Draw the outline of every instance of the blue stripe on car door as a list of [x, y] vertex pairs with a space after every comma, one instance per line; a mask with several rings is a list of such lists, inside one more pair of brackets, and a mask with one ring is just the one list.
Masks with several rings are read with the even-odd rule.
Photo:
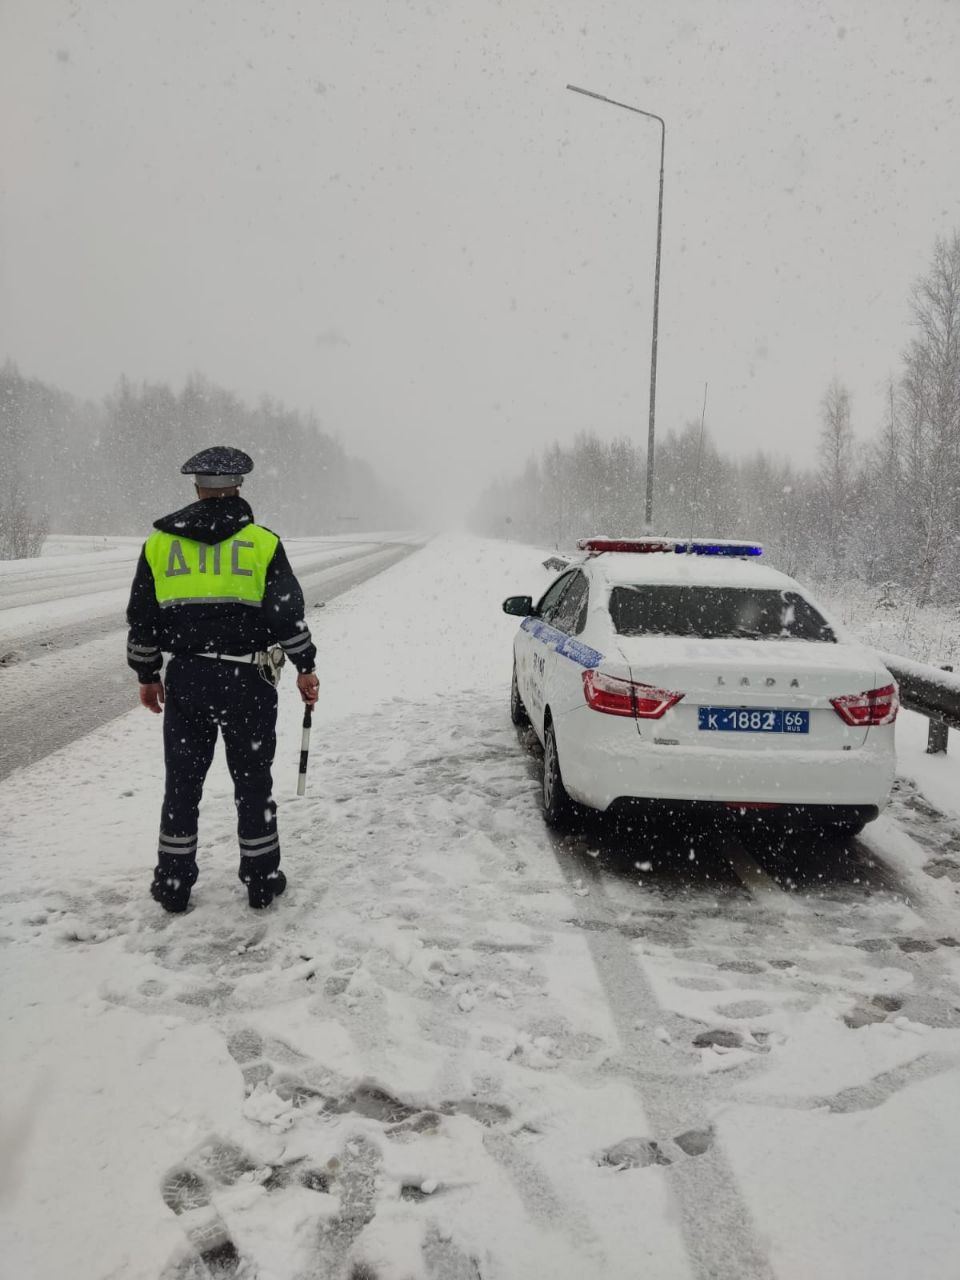
[[566, 657], [585, 669], [595, 669], [603, 659], [602, 654], [574, 637], [569, 636], [539, 619], [527, 618], [522, 622], [522, 628], [562, 656]]

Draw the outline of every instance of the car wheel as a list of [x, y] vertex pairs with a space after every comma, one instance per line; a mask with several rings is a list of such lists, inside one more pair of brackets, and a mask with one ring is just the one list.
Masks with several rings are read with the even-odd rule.
[[516, 663], [514, 663], [511, 688], [510, 709], [511, 721], [517, 727], [524, 727], [530, 724], [529, 716], [525, 708], [519, 692], [516, 668]]
[[556, 829], [563, 829], [569, 826], [574, 816], [576, 807], [566, 790], [561, 773], [553, 724], [548, 722], [545, 727], [544, 744], [543, 809], [545, 823]]

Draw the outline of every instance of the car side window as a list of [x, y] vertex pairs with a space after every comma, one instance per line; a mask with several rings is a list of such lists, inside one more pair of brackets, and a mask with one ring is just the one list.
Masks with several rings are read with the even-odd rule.
[[583, 628], [586, 617], [586, 604], [588, 593], [588, 584], [585, 575], [578, 571], [563, 596], [553, 616], [552, 623], [557, 629], [571, 635], [577, 635]]
[[574, 577], [574, 573], [568, 572], [552, 584], [540, 601], [537, 607], [537, 616], [544, 621], [552, 624], [554, 616], [565, 592]]

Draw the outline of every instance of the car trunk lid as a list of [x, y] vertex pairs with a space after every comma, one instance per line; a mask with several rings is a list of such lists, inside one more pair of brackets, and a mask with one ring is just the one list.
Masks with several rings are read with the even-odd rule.
[[[765, 751], [803, 748], [847, 750], [861, 747], [866, 742], [867, 728], [846, 724], [832, 705], [831, 698], [860, 693], [890, 680], [869, 651], [858, 646], [793, 640], [700, 639], [658, 636], [618, 636], [619, 655], [635, 683], [683, 693], [683, 698], [656, 720], [637, 720], [639, 733], [659, 741], [721, 749], [730, 748]], [[729, 727], [732, 717], [701, 717], [700, 708], [752, 711], [806, 712], [809, 719], [789, 720], [793, 729], [805, 722], [807, 732], [755, 727], [777, 723], [777, 717], [739, 718], [736, 729]]]

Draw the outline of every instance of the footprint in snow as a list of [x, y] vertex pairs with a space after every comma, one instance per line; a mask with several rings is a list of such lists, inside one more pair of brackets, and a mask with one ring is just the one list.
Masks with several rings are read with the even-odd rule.
[[228, 1052], [240, 1069], [249, 1093], [262, 1086], [299, 1109], [313, 1106], [327, 1115], [356, 1116], [381, 1122], [388, 1136], [402, 1139], [415, 1134], [437, 1132], [442, 1116], [465, 1115], [487, 1129], [503, 1124], [513, 1117], [509, 1108], [493, 1100], [474, 1097], [445, 1101], [434, 1107], [405, 1102], [374, 1081], [362, 1081], [349, 1088], [291, 1046], [277, 1039], [265, 1039], [255, 1028], [241, 1027], [230, 1036], [227, 1043]]
[[245, 1027], [237, 1030], [228, 1038], [227, 1051], [240, 1068], [248, 1093], [263, 1086], [297, 1109], [303, 1109], [314, 1104], [326, 1109], [331, 1101], [331, 1082], [328, 1074], [291, 1046], [277, 1039], [266, 1040], [253, 1028]]
[[960, 863], [952, 858], [940, 856], [932, 859], [924, 865], [923, 869], [930, 877], [939, 879], [946, 878], [955, 882], [960, 881]]
[[432, 1223], [425, 1236], [422, 1247], [422, 1255], [429, 1280], [482, 1280], [480, 1269], [477, 1260], [462, 1252], [453, 1240], [439, 1231]]
[[744, 1000], [723, 1005], [718, 1005], [715, 1010], [720, 1016], [736, 1019], [745, 1019], [765, 1016], [771, 1013], [771, 1007], [761, 1000]]
[[[345, 1142], [339, 1161], [331, 1161], [339, 1195], [339, 1212], [333, 1217], [322, 1222], [317, 1239], [318, 1254], [316, 1280], [339, 1280], [354, 1244], [376, 1212], [377, 1182], [382, 1163], [379, 1150], [366, 1136], [358, 1135]], [[376, 1272], [358, 1259], [348, 1273], [350, 1280], [376, 1280]]]
[[712, 1147], [714, 1139], [714, 1132], [710, 1127], [703, 1129], [695, 1129], [686, 1131], [673, 1139], [674, 1143], [688, 1156], [695, 1157], [704, 1154]]
[[656, 1141], [640, 1137], [629, 1137], [613, 1145], [602, 1153], [597, 1163], [602, 1166], [608, 1166], [620, 1171], [657, 1165], [671, 1165], [671, 1160], [664, 1153]]
[[[598, 1161], [598, 1165], [611, 1167], [619, 1171], [656, 1165], [667, 1166], [674, 1163], [655, 1140], [639, 1137], [632, 1137], [620, 1141], [604, 1151]], [[715, 1135], [711, 1127], [686, 1131], [673, 1138], [673, 1142], [687, 1157], [695, 1157], [705, 1154], [713, 1145]]]
[[872, 997], [871, 1003], [886, 1012], [897, 1012], [902, 1008], [903, 1002], [902, 998], [898, 996], [885, 994], [879, 994]]
[[842, 1020], [847, 1027], [853, 1030], [857, 1030], [870, 1025], [886, 1021], [886, 1014], [879, 1009], [861, 1005], [857, 1005], [842, 1016]]
[[695, 1036], [692, 1043], [696, 1048], [707, 1048], [716, 1047], [724, 1049], [731, 1049], [743, 1047], [744, 1041], [742, 1034], [734, 1029], [721, 1028], [704, 1031]]
[[331, 1180], [329, 1170], [314, 1168], [304, 1157], [279, 1167], [261, 1166], [237, 1144], [214, 1138], [197, 1149], [182, 1163], [171, 1169], [162, 1180], [161, 1193], [164, 1203], [179, 1219], [191, 1249], [191, 1255], [164, 1271], [165, 1280], [191, 1280], [198, 1276], [232, 1277], [241, 1275], [245, 1265], [226, 1224], [213, 1203], [215, 1192], [243, 1181], [260, 1185], [269, 1193], [294, 1185], [319, 1193], [327, 1193]]
[[756, 975], [763, 973], [765, 971], [763, 965], [757, 962], [746, 960], [729, 960], [720, 962], [716, 965], [719, 970], [737, 972], [745, 974]]

